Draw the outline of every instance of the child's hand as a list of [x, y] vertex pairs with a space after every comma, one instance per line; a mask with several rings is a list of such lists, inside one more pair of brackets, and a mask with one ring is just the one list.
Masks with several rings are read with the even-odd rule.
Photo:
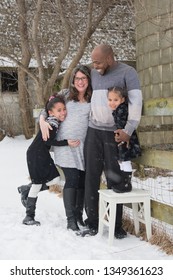
[[40, 120], [39, 124], [40, 122], [40, 127], [42, 135], [43, 140], [46, 141], [47, 141], [48, 138], [49, 140], [49, 129], [52, 130], [52, 128], [49, 124], [49, 123], [44, 120], [43, 116], [40, 116]]
[[74, 147], [75, 147], [79, 146], [80, 142], [80, 140], [69, 140], [67, 141], [69, 146]]

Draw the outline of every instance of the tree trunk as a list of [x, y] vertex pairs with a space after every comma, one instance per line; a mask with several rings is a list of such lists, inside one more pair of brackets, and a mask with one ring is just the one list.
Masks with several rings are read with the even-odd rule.
[[23, 128], [23, 132], [26, 138], [27, 139], [31, 138], [33, 134], [34, 130], [34, 125], [33, 120], [30, 109], [29, 98], [25, 80], [26, 80], [26, 74], [23, 70], [19, 68], [18, 71], [18, 82], [19, 100], [19, 105], [21, 113], [22, 124]]

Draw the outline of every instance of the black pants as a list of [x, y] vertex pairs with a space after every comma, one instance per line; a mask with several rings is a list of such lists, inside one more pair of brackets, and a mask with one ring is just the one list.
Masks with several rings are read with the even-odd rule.
[[[117, 184], [121, 183], [121, 173], [119, 164], [117, 160], [117, 149], [114, 137], [114, 131], [105, 131], [94, 129], [89, 127], [87, 133], [84, 150], [86, 164], [85, 187], [85, 203], [86, 211], [88, 219], [88, 224], [97, 228], [98, 224], [98, 204], [99, 196], [98, 191], [100, 187], [100, 181], [102, 173], [104, 170], [107, 181], [107, 186], [109, 189]], [[117, 210], [116, 224], [116, 228], [121, 227], [122, 223], [122, 205], [118, 205]]]
[[65, 183], [64, 188], [69, 188], [84, 189], [85, 187], [85, 172], [77, 169], [75, 168], [69, 168], [61, 167], [61, 168], [63, 171], [65, 178]]

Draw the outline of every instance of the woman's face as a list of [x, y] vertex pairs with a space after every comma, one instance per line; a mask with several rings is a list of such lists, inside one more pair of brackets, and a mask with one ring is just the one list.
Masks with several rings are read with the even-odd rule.
[[77, 89], [79, 93], [85, 93], [88, 86], [88, 79], [86, 75], [79, 71], [78, 71], [75, 76], [74, 79], [74, 85], [76, 89]]

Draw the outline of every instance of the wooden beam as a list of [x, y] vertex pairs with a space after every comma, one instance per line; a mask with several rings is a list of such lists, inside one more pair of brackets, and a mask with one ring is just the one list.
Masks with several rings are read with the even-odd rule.
[[173, 170], [173, 151], [165, 151], [159, 150], [150, 149], [146, 150], [143, 150], [143, 155], [140, 157], [134, 160], [132, 160], [136, 163], [143, 165], [160, 168], [164, 169]]
[[[171, 225], [173, 225], [173, 206], [168, 205], [161, 203], [157, 201], [151, 200], [151, 217], [152, 217], [160, 221], [162, 221]], [[129, 208], [132, 208], [132, 206], [129, 202], [128, 204], [125, 204], [123, 205]]]
[[173, 130], [171, 131], [157, 131], [151, 130], [150, 132], [148, 131], [142, 132], [138, 132], [139, 142], [140, 140], [140, 145], [144, 147], [152, 147], [153, 145], [162, 144], [164, 145], [165, 144], [173, 143]]
[[172, 225], [173, 225], [173, 206], [168, 205], [152, 200], [151, 201], [151, 215], [152, 217], [169, 224]]
[[156, 126], [158, 128], [162, 125], [166, 125], [173, 124], [173, 115], [161, 116], [147, 116], [143, 115], [141, 118], [140, 125], [139, 124], [139, 129], [140, 131], [140, 127], [152, 126]]
[[173, 98], [172, 96], [170, 97], [161, 97], [149, 99], [148, 100], [144, 100], [144, 104], [143, 107], [144, 115], [157, 115], [161, 116], [166, 115], [172, 115], [173, 109]]

